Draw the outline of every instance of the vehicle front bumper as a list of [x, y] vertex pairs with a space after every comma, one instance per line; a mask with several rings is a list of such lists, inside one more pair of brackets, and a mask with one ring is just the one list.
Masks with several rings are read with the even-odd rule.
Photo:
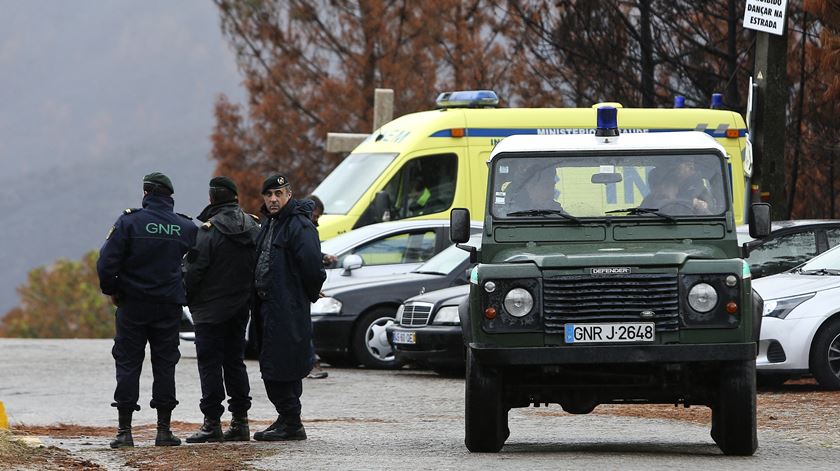
[[[809, 371], [809, 363], [810, 349], [814, 334], [820, 324], [821, 318], [790, 318], [780, 319], [773, 317], [764, 317], [762, 321], [761, 334], [761, 339], [759, 343], [759, 352], [756, 363], [758, 371], [764, 373], [805, 373]], [[779, 362], [779, 355], [777, 350], [775, 355], [767, 355], [773, 343], [779, 344], [771, 348], [780, 349], [784, 355], [784, 360]]]
[[312, 337], [316, 353], [320, 355], [338, 353], [343, 354], [349, 351], [353, 326], [356, 316], [317, 315], [311, 317], [313, 330]]
[[[402, 361], [409, 361], [433, 368], [438, 367], [452, 368], [463, 367], [465, 363], [461, 326], [428, 325], [415, 327], [389, 326], [387, 330], [388, 340], [394, 348], [396, 357]], [[397, 344], [393, 342], [394, 332], [414, 332], [417, 344]]]
[[743, 343], [643, 345], [620, 345], [532, 347], [506, 347], [477, 343], [470, 343], [469, 348], [478, 362], [486, 365], [509, 366], [544, 365], [654, 363], [676, 363], [755, 360], [756, 356], [756, 343]]

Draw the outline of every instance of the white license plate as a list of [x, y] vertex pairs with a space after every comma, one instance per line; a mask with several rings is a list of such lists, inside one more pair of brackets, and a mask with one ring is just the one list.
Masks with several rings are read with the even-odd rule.
[[401, 332], [393, 332], [393, 343], [398, 344], [416, 344], [416, 332]]
[[565, 340], [567, 344], [576, 343], [603, 343], [626, 342], [650, 342], [654, 341], [655, 333], [655, 324], [651, 322], [647, 323], [606, 323], [588, 324], [565, 324]]

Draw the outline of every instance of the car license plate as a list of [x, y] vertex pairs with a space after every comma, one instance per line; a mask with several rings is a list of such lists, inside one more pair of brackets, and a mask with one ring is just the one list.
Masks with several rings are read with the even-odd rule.
[[393, 332], [393, 343], [398, 344], [416, 344], [416, 332]]
[[655, 333], [655, 324], [651, 322], [647, 323], [608, 323], [586, 324], [565, 324], [565, 340], [567, 344], [574, 343], [603, 343], [626, 342], [650, 342], [654, 341]]

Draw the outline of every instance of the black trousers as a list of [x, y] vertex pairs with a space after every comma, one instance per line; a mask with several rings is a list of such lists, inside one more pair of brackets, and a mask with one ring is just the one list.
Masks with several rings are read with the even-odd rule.
[[220, 418], [224, 411], [223, 402], [227, 393], [230, 397], [228, 401], [228, 410], [232, 413], [246, 413], [251, 406], [250, 388], [244, 358], [246, 342], [245, 334], [249, 316], [247, 305], [230, 319], [221, 323], [195, 323], [195, 341], [202, 394], [200, 408], [203, 414], [209, 418], [216, 419]]
[[112, 353], [115, 360], [117, 385], [115, 391], [112, 406], [122, 409], [141, 410], [138, 404], [139, 396], [139, 382], [147, 341], [150, 346], [153, 375], [152, 397], [149, 407], [164, 410], [174, 409], [177, 404], [175, 382], [175, 367], [180, 358], [179, 345], [179, 325], [182, 314], [181, 305], [165, 303], [151, 303], [127, 299], [121, 301], [116, 311], [116, 331]]
[[299, 420], [301, 412], [301, 405], [300, 398], [302, 394], [302, 380], [291, 381], [287, 382], [283, 381], [274, 381], [263, 379], [268, 397], [274, 406], [279, 415], [287, 419], [287, 422], [296, 422], [295, 420], [289, 421], [290, 418]]

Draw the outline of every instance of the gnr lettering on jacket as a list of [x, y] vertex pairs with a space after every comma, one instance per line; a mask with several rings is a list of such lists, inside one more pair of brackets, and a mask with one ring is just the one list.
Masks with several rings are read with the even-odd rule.
[[157, 234], [176, 235], [181, 236], [181, 225], [173, 224], [148, 223], [145, 227], [146, 232], [150, 234]]

